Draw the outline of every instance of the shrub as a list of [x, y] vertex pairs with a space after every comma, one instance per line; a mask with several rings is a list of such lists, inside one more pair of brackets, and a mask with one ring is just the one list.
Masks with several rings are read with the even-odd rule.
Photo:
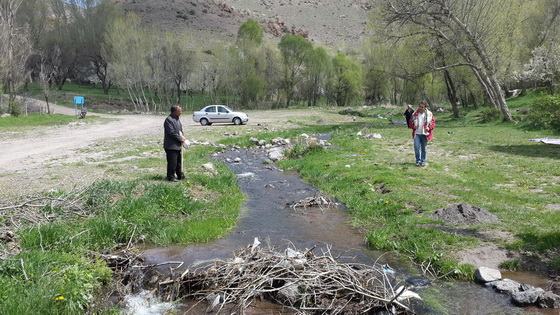
[[501, 117], [501, 113], [499, 109], [493, 108], [486, 108], [488, 109], [484, 109], [481, 113], [481, 117], [484, 122], [488, 122], [497, 120]]
[[556, 131], [560, 131], [560, 97], [547, 96], [540, 99], [534, 104], [533, 108], [527, 117], [527, 120], [534, 126], [545, 129], [552, 129]]

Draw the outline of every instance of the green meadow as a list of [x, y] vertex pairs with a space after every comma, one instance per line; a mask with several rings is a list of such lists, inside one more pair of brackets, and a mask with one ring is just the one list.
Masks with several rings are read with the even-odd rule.
[[[398, 252], [402, 257], [426, 268], [431, 275], [460, 279], [471, 279], [475, 266], [459, 265], [452, 252], [482, 246], [486, 240], [474, 235], [509, 235], [490, 240], [521, 255], [514, 260], [504, 263], [502, 267], [529, 268], [522, 257], [538, 257], [547, 271], [560, 272], [560, 213], [559, 209], [560, 147], [529, 141], [533, 138], [560, 137], [559, 133], [534, 127], [518, 109], [530, 107], [539, 96], [530, 96], [509, 100], [517, 122], [508, 123], [485, 118], [485, 109], [465, 111], [460, 119], [454, 119], [449, 112], [435, 113], [437, 124], [434, 137], [428, 144], [428, 167], [415, 167], [411, 132], [403, 125], [392, 125], [389, 120], [402, 120], [402, 108], [378, 107], [355, 108], [361, 114], [355, 118], [340, 114], [338, 109], [297, 109], [291, 117], [288, 110], [280, 112], [284, 118], [273, 128], [255, 130], [255, 126], [245, 125], [238, 136], [226, 137], [223, 129], [213, 127], [196, 136], [200, 139], [213, 138], [221, 144], [251, 146], [249, 138], [270, 139], [277, 137], [289, 138], [296, 144], [285, 153], [289, 158], [278, 163], [282, 168], [299, 172], [303, 178], [326, 194], [346, 204], [352, 215], [351, 224], [367, 231], [364, 236], [372, 249]], [[51, 204], [35, 210], [41, 215], [59, 218], [47, 224], [22, 223], [16, 231], [22, 252], [0, 261], [0, 308], [7, 314], [45, 313], [74, 314], [90, 309], [95, 296], [111, 283], [111, 272], [99, 257], [122, 248], [133, 248], [136, 243], [149, 243], [161, 246], [209, 241], [224, 236], [236, 223], [244, 200], [235, 176], [226, 166], [214, 161], [218, 171], [210, 173], [200, 168], [219, 148], [197, 145], [186, 153], [185, 166], [189, 179], [178, 184], [164, 182], [164, 175], [142, 174], [117, 180], [105, 179], [83, 188], [74, 205]], [[499, 217], [500, 222], [451, 227], [465, 230], [466, 234], [444, 232], [443, 223], [429, 216], [436, 210], [463, 202], [483, 208]], [[95, 167], [107, 173], [127, 173], [132, 165], [145, 169], [162, 167], [162, 159], [154, 157], [162, 150], [155, 144], [134, 144], [112, 157], [140, 156], [135, 160], [109, 160]], [[43, 125], [66, 124], [70, 118], [37, 114], [18, 121], [17, 127], [38, 128]], [[332, 148], [308, 147], [300, 143], [303, 134], [330, 133]], [[56, 190], [44, 194], [48, 198], [74, 200], [77, 192]], [[15, 129], [11, 120], [0, 120], [0, 131]], [[115, 308], [100, 310], [104, 313], [119, 313]], [[367, 139], [364, 135], [379, 134], [381, 138]], [[329, 124], [316, 123], [325, 118]], [[250, 117], [258, 116], [258, 112], [250, 113]]]

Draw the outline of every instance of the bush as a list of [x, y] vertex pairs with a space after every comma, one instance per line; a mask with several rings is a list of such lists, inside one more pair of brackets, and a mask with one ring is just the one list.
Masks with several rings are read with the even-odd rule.
[[502, 114], [499, 109], [493, 108], [486, 108], [488, 109], [484, 109], [481, 113], [481, 116], [483, 121], [486, 122], [494, 121], [500, 119]]
[[545, 129], [552, 129], [556, 131], [560, 131], [560, 97], [547, 96], [540, 99], [534, 104], [533, 108], [527, 117], [527, 120], [534, 126]]

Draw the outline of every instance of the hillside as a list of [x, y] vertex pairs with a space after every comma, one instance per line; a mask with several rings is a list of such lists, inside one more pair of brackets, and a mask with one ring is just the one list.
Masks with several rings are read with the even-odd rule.
[[134, 12], [140, 16], [145, 25], [153, 25], [160, 29], [177, 30], [187, 29], [200, 44], [204, 46], [214, 42], [231, 41], [235, 38], [239, 26], [249, 18], [259, 21], [265, 30], [267, 37], [272, 40], [279, 39], [283, 34], [292, 33], [299, 33], [314, 43], [339, 49], [358, 48], [361, 44], [366, 34], [371, 1], [365, 0], [349, 0], [343, 1], [327, 0], [168, 0], [115, 0], [128, 12]]

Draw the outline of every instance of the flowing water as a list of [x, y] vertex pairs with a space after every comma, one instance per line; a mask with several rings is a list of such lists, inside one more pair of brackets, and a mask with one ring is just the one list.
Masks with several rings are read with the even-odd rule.
[[[355, 262], [371, 265], [375, 263], [387, 263], [396, 270], [397, 277], [403, 279], [419, 275], [419, 271], [409, 265], [399, 265], [390, 254], [371, 250], [365, 245], [364, 232], [353, 228], [348, 224], [350, 217], [342, 204], [339, 208], [320, 209], [315, 207], [306, 209], [294, 208], [288, 205], [320, 193], [317, 189], [307, 184], [295, 173], [282, 171], [276, 165], [262, 163], [266, 158], [265, 151], [256, 149], [243, 149], [225, 152], [219, 158], [232, 160], [240, 157], [241, 161], [228, 163], [229, 168], [237, 174], [239, 184], [247, 199], [242, 215], [236, 227], [227, 237], [208, 243], [146, 249], [142, 255], [147, 265], [174, 261], [185, 262], [180, 269], [194, 268], [206, 265], [214, 260], [232, 258], [232, 253], [253, 243], [256, 236], [263, 245], [268, 243], [281, 251], [289, 245], [300, 250], [309, 249], [315, 246], [314, 253], [318, 254], [328, 250], [341, 262]], [[413, 305], [415, 312], [423, 314], [520, 314], [534, 311], [528, 308], [522, 309], [513, 306], [506, 295], [496, 293], [492, 290], [476, 284], [438, 281], [434, 281], [429, 287], [415, 289], [418, 294], [433, 302], [429, 303], [417, 303]], [[512, 273], [507, 276], [517, 281], [516, 277], [526, 277], [521, 282], [530, 284], [539, 282], [542, 278], [524, 273]], [[261, 309], [250, 313], [278, 314], [279, 310], [273, 306], [263, 305]], [[196, 315], [202, 311], [199, 309], [188, 312]], [[189, 309], [187, 305], [178, 310], [183, 312]], [[553, 312], [547, 314], [559, 314]]]

